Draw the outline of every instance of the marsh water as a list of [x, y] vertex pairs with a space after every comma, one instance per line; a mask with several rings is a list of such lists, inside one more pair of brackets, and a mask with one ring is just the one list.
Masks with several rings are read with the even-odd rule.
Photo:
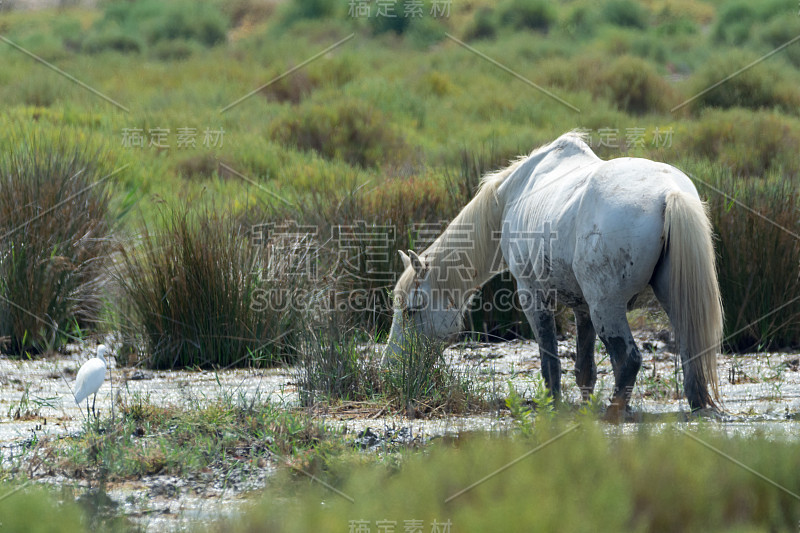
[[[279, 464], [266, 462], [244, 468], [234, 476], [219, 479], [212, 470], [189, 479], [156, 475], [134, 481], [106, 484], [104, 493], [99, 493], [87, 482], [55, 476], [40, 478], [43, 482], [72, 488], [89, 506], [129, 516], [148, 530], [191, 529], [194, 522], [234, 514], [250, 493], [264, 487]], [[66, 354], [35, 360], [0, 359], [0, 442], [3, 464], [12, 464], [26, 446], [42, 437], [61, 438], [81, 432], [86, 419], [86, 406], [76, 406], [71, 392], [78, 367], [90, 356], [90, 350], [72, 346]], [[800, 356], [796, 353], [760, 353], [721, 357], [719, 361], [720, 391], [726, 416], [706, 423], [727, 434], [748, 435], [756, 432], [769, 438], [793, 439], [800, 435]], [[118, 368], [112, 359], [96, 405], [102, 416], [112, 416], [112, 398], [128, 399], [140, 395], [155, 404], [191, 408], [224, 396], [240, 400], [258, 398], [294, 408], [298, 403], [296, 368], [207, 371], [152, 371], [134, 368]], [[329, 425], [345, 429], [357, 446], [373, 453], [383, 453], [388, 444], [426, 443], [441, 437], [455, 437], [466, 432], [509, 432], [514, 424], [507, 411], [499, 408], [483, 413], [412, 420], [372, 409], [367, 411], [358, 408], [314, 411], [316, 416]], [[698, 423], [688, 415], [688, 404], [680, 398], [679, 375], [664, 334], [643, 331], [635, 336], [643, 354], [643, 363], [631, 404], [637, 420], [622, 425], [620, 430], [634, 432], [642, 423], [664, 428]], [[491, 344], [464, 343], [448, 350], [448, 356], [459, 371], [466, 372], [486, 396], [505, 397], [510, 382], [524, 398], [530, 398], [540, 386], [538, 345], [528, 340]], [[578, 406], [580, 395], [575, 383], [573, 370], [574, 338], [559, 340], [565, 401]], [[604, 399], [610, 397], [613, 381], [611, 367], [602, 345], [597, 343], [598, 393]]]

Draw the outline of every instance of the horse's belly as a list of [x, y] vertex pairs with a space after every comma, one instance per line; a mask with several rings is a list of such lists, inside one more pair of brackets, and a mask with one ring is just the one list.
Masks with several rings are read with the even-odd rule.
[[546, 279], [540, 281], [541, 284], [545, 286], [548, 292], [555, 291], [558, 303], [571, 307], [578, 307], [586, 304], [583, 294], [576, 278], [569, 263], [562, 259], [555, 259], [550, 262], [550, 267], [548, 275]]

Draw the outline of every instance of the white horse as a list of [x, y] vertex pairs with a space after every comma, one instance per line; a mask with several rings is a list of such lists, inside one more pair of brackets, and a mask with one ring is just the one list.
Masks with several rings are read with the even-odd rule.
[[594, 390], [597, 373], [594, 357], [595, 337], [599, 335], [610, 355], [616, 384], [608, 414], [621, 414], [627, 405], [642, 361], [625, 314], [649, 284], [670, 318], [680, 350], [684, 379], [684, 391], [692, 410], [716, 407], [713, 399], [718, 399], [716, 361], [722, 334], [722, 306], [717, 282], [711, 229], [704, 205], [688, 176], [671, 166], [636, 157], [604, 161], [596, 156], [578, 133], [568, 133], [500, 171], [485, 177], [478, 192], [438, 239], [420, 255], [400, 252], [405, 268], [394, 290], [394, 315], [389, 340], [382, 359], [385, 364], [408, 353], [410, 336], [420, 334], [440, 339], [450, 338], [461, 330], [463, 314], [479, 288], [493, 275], [507, 269], [516, 279], [520, 303], [531, 325], [542, 356], [542, 374], [553, 398], [560, 397], [560, 371], [553, 308], [554, 299], [574, 309], [577, 328], [576, 380], [585, 400]]

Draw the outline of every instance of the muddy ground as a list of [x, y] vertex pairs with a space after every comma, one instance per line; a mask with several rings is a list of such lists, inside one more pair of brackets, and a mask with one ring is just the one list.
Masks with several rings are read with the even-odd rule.
[[[243, 469], [231, 478], [219, 479], [211, 472], [185, 479], [168, 476], [153, 476], [135, 481], [107, 485], [105, 495], [85, 490], [86, 483], [64, 478], [46, 478], [41, 480], [56, 485], [73, 485], [88, 505], [129, 516], [149, 530], [189, 530], [193, 522], [235, 513], [247, 494], [264, 486], [278, 464], [263, 463]], [[67, 436], [81, 431], [87, 413], [74, 404], [71, 392], [77, 370], [91, 352], [73, 346], [69, 354], [34, 361], [0, 360], [0, 444], [4, 465], [12, 462], [26, 444], [37, 438]], [[718, 365], [725, 418], [711, 423], [728, 434], [749, 434], [760, 431], [772, 438], [796, 438], [800, 433], [800, 356], [796, 353], [762, 353], [721, 357]], [[148, 395], [153, 403], [191, 407], [227, 395], [259, 396], [287, 406], [297, 406], [294, 369], [206, 371], [151, 371], [118, 367], [111, 361], [109, 377], [97, 397], [97, 407], [105, 417], [111, 413], [112, 396]], [[392, 443], [425, 443], [434, 438], [468, 431], [505, 432], [513, 425], [506, 411], [501, 409], [468, 416], [446, 416], [415, 421], [355, 405], [332, 412], [318, 411], [317, 416], [332, 426], [345, 427], [359, 447], [379, 453]], [[641, 332], [636, 335], [644, 360], [631, 403], [642, 423], [663, 424], [689, 424], [687, 403], [680, 398], [679, 377], [666, 332]], [[452, 347], [447, 354], [458, 368], [470, 374], [490, 396], [504, 397], [509, 380], [527, 398], [533, 394], [540, 368], [537, 345], [530, 341], [516, 341], [497, 344], [469, 344]], [[566, 401], [578, 405], [580, 396], [573, 375], [574, 339], [568, 336], [558, 343], [564, 374], [563, 384]], [[597, 358], [599, 373], [597, 392], [608, 399], [613, 383], [611, 367], [602, 345], [598, 343]], [[636, 422], [623, 425], [630, 431], [636, 430]]]

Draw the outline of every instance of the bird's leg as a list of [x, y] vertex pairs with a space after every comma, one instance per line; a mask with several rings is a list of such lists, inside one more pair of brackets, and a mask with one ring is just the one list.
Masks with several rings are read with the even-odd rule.
[[86, 400], [87, 410], [87, 421], [90, 420], [90, 414], [89, 407], [88, 396]]
[[[97, 419], [95, 408], [96, 396], [96, 392], [93, 396], [92, 409], [92, 413]], [[87, 402], [88, 404], [88, 399]]]

